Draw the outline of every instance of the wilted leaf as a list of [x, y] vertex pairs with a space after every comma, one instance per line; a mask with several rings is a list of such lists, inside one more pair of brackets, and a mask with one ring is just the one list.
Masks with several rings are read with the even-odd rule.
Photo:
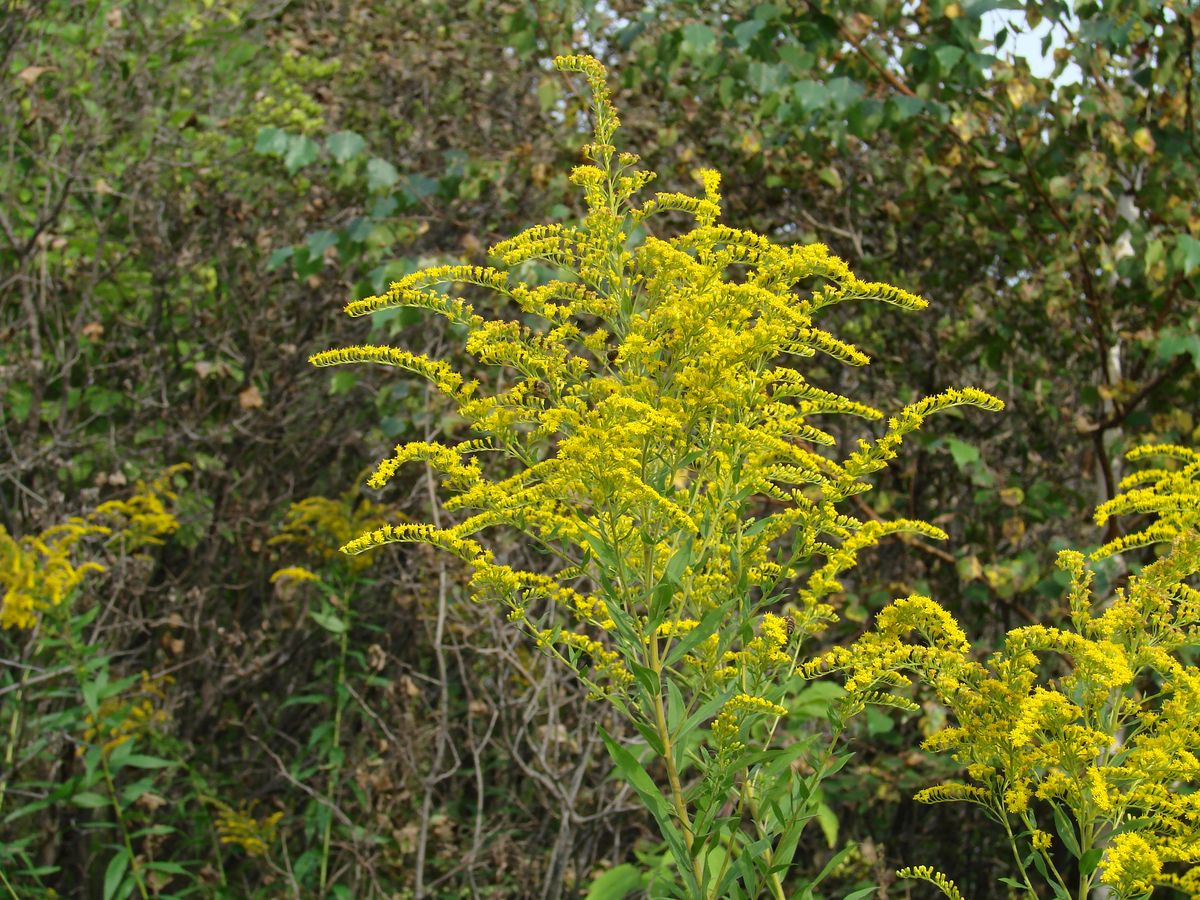
[[47, 72], [54, 71], [54, 67], [28, 66], [16, 75], [17, 78], [30, 86], [34, 84], [41, 75]]
[[251, 385], [239, 392], [238, 399], [239, 404], [243, 410], [249, 410], [263, 407], [264, 403], [262, 396], [256, 385]]

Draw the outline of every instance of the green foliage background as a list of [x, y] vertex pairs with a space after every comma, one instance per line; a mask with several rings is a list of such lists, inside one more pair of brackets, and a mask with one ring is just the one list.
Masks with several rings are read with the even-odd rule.
[[[353, 896], [582, 896], [601, 869], [655, 850], [626, 790], [609, 780], [592, 709], [565, 675], [524, 648], [496, 611], [464, 605], [459, 572], [414, 547], [383, 555], [367, 572], [346, 573], [313, 541], [272, 543], [292, 502], [326, 496], [356, 516], [341, 488], [396, 441], [432, 438], [454, 426], [416, 382], [357, 372], [313, 373], [307, 354], [363, 338], [336, 310], [425, 262], [483, 263], [486, 246], [532, 223], [582, 214], [566, 180], [582, 131], [580, 96], [549, 64], [556, 52], [590, 51], [615, 73], [626, 138], [667, 190], [685, 187], [696, 164], [721, 170], [729, 220], [784, 241], [825, 241], [862, 276], [921, 292], [934, 309], [911, 319], [848, 310], [837, 331], [875, 356], [865, 373], [829, 366], [823, 386], [886, 407], [957, 384], [977, 384], [1005, 398], [1011, 412], [919, 439], [867, 499], [876, 512], [932, 520], [952, 534], [946, 549], [898, 544], [879, 551], [848, 580], [847, 609], [864, 625], [888, 596], [930, 591], [985, 645], [1013, 625], [1065, 616], [1056, 550], [1103, 543], [1089, 510], [1113, 495], [1122, 449], [1145, 439], [1194, 444], [1200, 437], [1200, 150], [1196, 136], [1198, 9], [1193, 2], [743, 2], [547, 0], [291, 3], [238, 0], [3, 0], [0, 17], [0, 519], [13, 535], [32, 534], [182, 460], [194, 465], [179, 501], [180, 532], [150, 560], [131, 561], [88, 589], [89, 601], [117, 611], [88, 626], [119, 674], [170, 672], [170, 722], [156, 738], [187, 770], [163, 785], [178, 832], [156, 851], [185, 865], [158, 889], [230, 896], [316, 896], [316, 847], [332, 816], [331, 884]], [[947, 771], [912, 748], [945, 711], [929, 702], [922, 718], [869, 718], [810, 853], [816, 869], [847, 838], [862, 842], [833, 878], [843, 888], [888, 881], [897, 864], [936, 859], [969, 897], [1001, 896], [1002, 848], [962, 809], [913, 807], [911, 793]], [[99, 813], [50, 802], [28, 816], [0, 823], [1, 838], [43, 834], [28, 853], [55, 871], [18, 887], [21, 895], [99, 896], [111, 850], [80, 840]], [[282, 814], [280, 845], [265, 858], [207, 840], [203, 795]], [[310, 587], [268, 583], [272, 570], [302, 563], [355, 599], [342, 679], [327, 670], [340, 642]], [[379, 338], [445, 356], [440, 327], [405, 311], [373, 319]], [[34, 778], [24, 757], [6, 760], [7, 779], [44, 798], [74, 778], [70, 754]], [[429, 520], [428, 486], [417, 478], [388, 495], [393, 516]], [[16, 631], [3, 634], [4, 686], [12, 688], [34, 638]], [[1036, 28], [1055, 71], [1034, 75], [1018, 35]], [[329, 722], [335, 708], [346, 711], [331, 792]]]

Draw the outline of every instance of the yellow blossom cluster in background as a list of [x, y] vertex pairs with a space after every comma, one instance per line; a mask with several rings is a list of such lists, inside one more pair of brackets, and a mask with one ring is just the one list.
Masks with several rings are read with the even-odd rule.
[[277, 811], [261, 818], [253, 816], [252, 807], [243, 804], [236, 810], [221, 801], [211, 801], [218, 811], [216, 824], [220, 843], [240, 846], [250, 856], [264, 856], [276, 839], [278, 823], [282, 820], [284, 813]]
[[[338, 548], [365, 530], [376, 529], [384, 523], [389, 513], [387, 508], [369, 499], [360, 497], [355, 489], [336, 498], [310, 497], [290, 505], [276, 534], [269, 539], [268, 544], [295, 547], [316, 563], [345, 560], [352, 570], [361, 571], [374, 561], [369, 557], [346, 558], [338, 553]], [[297, 565], [278, 570], [272, 577], [272, 582], [284, 577], [308, 581], [307, 570]]]
[[58, 606], [68, 599], [88, 574], [102, 572], [106, 567], [95, 559], [109, 548], [117, 552], [129, 552], [148, 545], [158, 544], [178, 528], [178, 521], [169, 507], [178, 497], [171, 487], [171, 478], [185, 467], [176, 465], [150, 483], [139, 482], [129, 499], [107, 501], [85, 514], [52, 526], [35, 535], [17, 539], [0, 525], [0, 589], [4, 590], [0, 610], [0, 628], [33, 628], [42, 611]]
[[155, 731], [170, 720], [166, 705], [167, 699], [164, 686], [174, 681], [170, 676], [153, 677], [143, 670], [135, 690], [121, 692], [105, 699], [94, 714], [89, 712], [85, 719], [84, 743], [76, 750], [81, 756], [86, 745], [99, 743], [106, 754], [130, 740]]

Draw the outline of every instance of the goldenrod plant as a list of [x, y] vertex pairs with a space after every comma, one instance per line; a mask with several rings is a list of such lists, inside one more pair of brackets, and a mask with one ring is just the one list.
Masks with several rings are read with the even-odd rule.
[[150, 483], [139, 483], [129, 499], [113, 500], [34, 535], [16, 539], [0, 526], [0, 622], [6, 631], [27, 633], [5, 687], [0, 713], [4, 720], [4, 774], [0, 781], [0, 814], [5, 820], [30, 822], [30, 835], [0, 848], [0, 873], [9, 896], [32, 896], [56, 870], [31, 858], [24, 848], [66, 808], [73, 819], [88, 817], [90, 827], [77, 838], [88, 848], [80, 857], [105, 860], [104, 871], [95, 873], [97, 897], [149, 897], [174, 876], [187, 873], [176, 860], [157, 859], [156, 850], [175, 829], [153, 818], [161, 774], [176, 764], [150, 752], [149, 746], [168, 721], [167, 690], [171, 678], [143, 673], [114, 678], [111, 650], [98, 643], [93, 626], [104, 604], [77, 602], [87, 595], [86, 580], [105, 571], [104, 558], [117, 558], [163, 542], [180, 525], [172, 508], [177, 498], [172, 481], [183, 467], [172, 467]]
[[[1200, 672], [1194, 662], [1194, 646], [1200, 642], [1200, 592], [1193, 586], [1200, 569], [1200, 452], [1175, 445], [1141, 446], [1127, 454], [1134, 461], [1160, 457], [1165, 466], [1136, 471], [1121, 482], [1120, 493], [1095, 511], [1098, 525], [1119, 514], [1150, 514], [1150, 524], [1104, 545], [1090, 555], [1090, 563], [1136, 547], [1157, 546], [1162, 553], [1104, 602], [1094, 597], [1089, 559], [1077, 551], [1062, 551], [1058, 563], [1069, 579], [1070, 628], [1031, 625], [1013, 630], [985, 665], [971, 659], [965, 638], [948, 614], [924, 597], [883, 612], [875, 630], [851, 648], [831, 651], [819, 665], [846, 670], [850, 697], [892, 688], [901, 672], [916, 673], [931, 686], [954, 720], [925, 741], [926, 748], [950, 753], [964, 767], [968, 780], [926, 788], [915, 798], [925, 803], [967, 802], [980, 807], [1005, 830], [1017, 870], [1010, 886], [1039, 897], [1038, 882], [1048, 884], [1055, 897], [1085, 900], [1101, 884], [1122, 900], [1147, 896], [1158, 886], [1200, 896]], [[927, 866], [903, 874], [933, 880]]]
[[[818, 354], [848, 365], [866, 365], [867, 354], [815, 325], [819, 313], [837, 304], [859, 300], [919, 311], [926, 302], [903, 289], [860, 280], [822, 245], [787, 246], [722, 223], [718, 172], [699, 169], [700, 196], [665, 191], [637, 201], [654, 176], [611, 142], [619, 124], [601, 63], [589, 56], [563, 56], [554, 61], [559, 71], [583, 74], [590, 89], [593, 136], [570, 180], [583, 191], [587, 212], [580, 223], [537, 225], [491, 248], [498, 267], [435, 266], [401, 278], [384, 293], [348, 304], [351, 317], [397, 307], [419, 307], [446, 318], [466, 335], [466, 351], [496, 377], [486, 386], [439, 360], [389, 346], [354, 346], [315, 354], [317, 367], [369, 361], [428, 378], [475, 433], [456, 444], [408, 442], [379, 464], [369, 484], [382, 489], [405, 463], [423, 463], [441, 476], [457, 525], [393, 524], [369, 530], [341, 547], [352, 556], [396, 541], [433, 544], [466, 564], [475, 601], [500, 604], [539, 647], [571, 668], [596, 697], [612, 704], [640, 736], [630, 745], [603, 735], [614, 762], [657, 821], [676, 871], [653, 885], [652, 895], [718, 898], [807, 896], [816, 881], [784, 881], [804, 867], [793, 858], [803, 828], [821, 804], [820, 784], [846, 760], [834, 747], [843, 721], [866, 703], [906, 705], [898, 696], [857, 692], [828, 709], [833, 725], [779, 726], [804, 695], [804, 647], [837, 619], [838, 577], [883, 536], [903, 532], [938, 540], [942, 530], [920, 520], [864, 521], [845, 512], [844, 500], [871, 489], [869, 478], [892, 460], [903, 439], [934, 413], [959, 405], [999, 411], [1002, 402], [979, 389], [952, 389], [906, 406], [840, 462], [825, 451], [835, 438], [814, 420], [830, 413], [883, 421], [882, 412], [809, 382], [796, 365]], [[519, 533], [545, 556], [537, 570], [511, 567], [485, 545], [484, 533]], [[467, 286], [495, 311], [518, 308], [519, 319], [488, 318], [450, 286]], [[691, 219], [694, 227], [673, 236], [664, 220]], [[496, 476], [488, 456], [512, 465]], [[531, 274], [547, 268], [556, 274], [535, 284]]]

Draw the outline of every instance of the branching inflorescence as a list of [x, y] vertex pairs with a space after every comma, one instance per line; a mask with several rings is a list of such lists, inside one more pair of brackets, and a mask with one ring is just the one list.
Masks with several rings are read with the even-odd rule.
[[[834, 650], [813, 666], [843, 669], [851, 694], [894, 684], [897, 672], [914, 673], [934, 688], [954, 720], [926, 740], [926, 748], [950, 753], [964, 767], [970, 782], [949, 782], [919, 792], [918, 801], [975, 803], [1006, 829], [1024, 885], [1036, 895], [1031, 878], [1050, 882], [1058, 895], [1085, 899], [1096, 883], [1106, 884], [1121, 898], [1139, 897], [1160, 886], [1200, 896], [1200, 675], [1193, 662], [1193, 647], [1200, 642], [1200, 593], [1192, 585], [1200, 569], [1200, 453], [1179, 446], [1142, 446], [1127, 454], [1132, 461], [1159, 456], [1172, 467], [1141, 470], [1123, 480], [1120, 494], [1097, 509], [1098, 525], [1119, 514], [1150, 514], [1151, 523], [1094, 551], [1093, 561], [1135, 547], [1158, 545], [1164, 552], [1103, 604], [1094, 599], [1088, 560], [1080, 552], [1062, 551], [1058, 562], [1069, 581], [1070, 627], [1026, 626], [1009, 632], [1003, 646], [984, 665], [974, 661], [950, 615], [924, 598], [911, 616], [895, 613], [900, 604], [882, 613], [878, 627], [852, 647]], [[1056, 844], [1074, 856], [1076, 871], [1061, 872], [1055, 865]]]
[[[883, 537], [902, 531], [942, 539], [941, 529], [920, 521], [864, 522], [838, 509], [846, 498], [870, 489], [868, 477], [886, 466], [905, 437], [933, 413], [960, 405], [998, 411], [1004, 404], [978, 389], [950, 390], [907, 406], [840, 463], [819, 450], [836, 442], [812, 417], [835, 413], [882, 421], [882, 412], [809, 383], [795, 363], [818, 354], [853, 366], [868, 363], [866, 353], [813, 324], [820, 310], [847, 301], [871, 301], [919, 311], [924, 300], [892, 286], [861, 281], [823, 245], [781, 246], [760, 235], [720, 224], [719, 174], [696, 171], [703, 194], [659, 193], [639, 204], [635, 196], [655, 177], [611, 143], [618, 124], [600, 62], [582, 55], [557, 58], [559, 70], [584, 74], [590, 87], [595, 132], [570, 180], [583, 190], [587, 213], [579, 224], [537, 225], [491, 249], [500, 267], [440, 266], [409, 274], [380, 295], [348, 304], [351, 316], [404, 305], [427, 309], [466, 329], [466, 352], [484, 366], [505, 370], [504, 387], [488, 390], [443, 362], [389, 347], [354, 347], [314, 354], [317, 367], [364, 361], [396, 366], [425, 378], [451, 401], [477, 436], [454, 446], [421, 442], [404, 445], [380, 464], [369, 483], [383, 488], [405, 463], [420, 462], [440, 474], [459, 521], [449, 526], [402, 524], [375, 528], [342, 547], [355, 554], [392, 542], [425, 542], [455, 555], [469, 567], [475, 600], [500, 602], [539, 645], [571, 666], [595, 694], [612, 700], [665, 762], [669, 784], [657, 802], [648, 797], [692, 895], [724, 896], [733, 880], [755, 890], [732, 862], [703, 861], [701, 848], [718, 844], [718, 833], [742, 828], [715, 814], [733, 789], [750, 812], [767, 844], [755, 852], [763, 883], [776, 895], [796, 843], [786, 834], [802, 811], [789, 786], [771, 813], [746, 755], [770, 745], [797, 665], [800, 643], [834, 621], [840, 574]], [[505, 527], [527, 537], [553, 561], [535, 573], [499, 562], [483, 535]], [[694, 228], [673, 237], [657, 237], [650, 229], [666, 214], [693, 218]], [[477, 458], [496, 452], [517, 464], [506, 476], [490, 478]], [[488, 319], [478, 310], [519, 308], [520, 319]], [[684, 787], [679, 772], [693, 762], [706, 776]], [[484, 300], [456, 296], [453, 286], [467, 286]], [[790, 599], [788, 619], [768, 611]]]

